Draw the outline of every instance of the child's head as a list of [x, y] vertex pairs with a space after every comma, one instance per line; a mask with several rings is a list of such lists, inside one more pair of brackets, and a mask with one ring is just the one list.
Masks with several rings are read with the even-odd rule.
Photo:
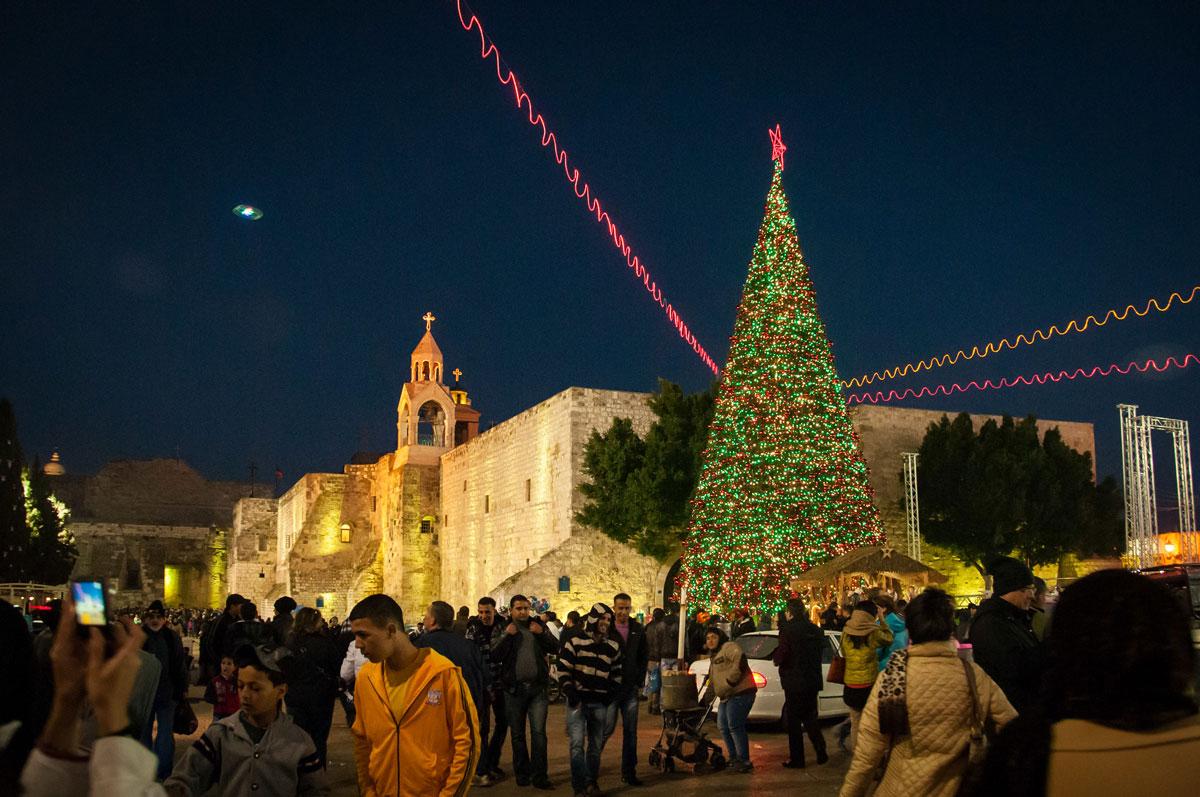
[[286, 678], [279, 666], [279, 659], [283, 656], [277, 651], [287, 649], [269, 649], [261, 646], [252, 648], [246, 645], [237, 655], [237, 672], [240, 707], [261, 726], [274, 719], [279, 706], [287, 691]]
[[220, 667], [220, 673], [221, 677], [227, 680], [234, 677], [237, 668], [233, 657], [229, 655], [226, 655], [221, 658]]

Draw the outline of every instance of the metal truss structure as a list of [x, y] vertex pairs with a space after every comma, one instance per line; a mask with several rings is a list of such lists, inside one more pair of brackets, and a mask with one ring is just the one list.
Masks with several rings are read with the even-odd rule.
[[1188, 421], [1138, 415], [1136, 405], [1121, 404], [1117, 407], [1120, 413], [1123, 481], [1126, 525], [1126, 555], [1132, 566], [1145, 567], [1161, 563], [1164, 552], [1160, 550], [1151, 432], [1156, 430], [1167, 431], [1172, 435], [1179, 517], [1179, 527], [1183, 561], [1191, 562], [1200, 561], [1200, 535], [1196, 535], [1194, 494]]
[[917, 478], [917, 461], [918, 453], [902, 453], [907, 515], [907, 555], [917, 561], [921, 561], [921, 545], [919, 519], [919, 504]]

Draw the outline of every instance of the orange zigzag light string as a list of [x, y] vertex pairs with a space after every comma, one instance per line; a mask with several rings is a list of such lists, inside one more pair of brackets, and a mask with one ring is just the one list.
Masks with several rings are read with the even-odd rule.
[[1106, 367], [1096, 366], [1089, 369], [1077, 368], [1072, 371], [1047, 372], [1028, 376], [1006, 377], [996, 381], [988, 379], [983, 382], [972, 381], [966, 384], [939, 385], [935, 387], [924, 386], [919, 389], [907, 388], [902, 391], [893, 390], [847, 395], [847, 403], [851, 405], [865, 403], [876, 404], [915, 398], [938, 396], [948, 396], [958, 393], [980, 390], [991, 390], [1019, 386], [1041, 385], [1065, 380], [1070, 381], [1080, 378], [1088, 379], [1108, 376], [1114, 373], [1126, 375], [1133, 371], [1141, 373], [1152, 371], [1160, 373], [1172, 369], [1181, 369], [1200, 363], [1200, 358], [1190, 352], [1181, 360], [1171, 355], [1161, 365], [1151, 358], [1142, 363], [1132, 362], [1123, 367], [1118, 364], [1112, 364]]
[[530, 97], [519, 85], [514, 72], [501, 64], [501, 55], [494, 43], [489, 40], [478, 17], [473, 13], [465, 18], [462, 0], [456, 0], [458, 16], [464, 31], [478, 30], [481, 60], [493, 58], [498, 82], [511, 88], [513, 99], [518, 109], [524, 104], [527, 110], [529, 125], [541, 128], [541, 145], [553, 151], [556, 161], [562, 166], [565, 178], [571, 185], [577, 197], [583, 200], [597, 222], [605, 226], [614, 245], [625, 258], [627, 265], [642, 282], [647, 291], [663, 310], [669, 321], [677, 330], [680, 336], [693, 350], [713, 373], [719, 375], [719, 368], [696, 338], [673, 306], [664, 299], [663, 291], [651, 277], [650, 273], [632, 249], [608, 212], [603, 209], [599, 200], [593, 197], [588, 183], [581, 180], [579, 169], [570, 167], [568, 152], [559, 144], [556, 134], [550, 130], [543, 116], [535, 112]]
[[891, 379], [964, 361], [985, 357], [1004, 350], [1012, 350], [1024, 345], [1032, 345], [1036, 342], [1075, 333], [1081, 333], [1093, 326], [1102, 327], [1112, 320], [1124, 321], [1131, 311], [1139, 317], [1146, 317], [1152, 309], [1160, 313], [1166, 313], [1177, 300], [1182, 306], [1191, 303], [1200, 289], [1200, 285], [1195, 285], [1185, 299], [1179, 292], [1172, 292], [1163, 305], [1155, 298], [1149, 299], [1143, 311], [1131, 304], [1119, 312], [1110, 308], [1101, 320], [1089, 314], [1082, 323], [1073, 319], [1062, 328], [1055, 324], [1046, 329], [1039, 329], [1029, 334], [1020, 333], [1013, 342], [1007, 338], [987, 343], [982, 350], [974, 345], [969, 353], [961, 349], [954, 354], [944, 354], [895, 368], [890, 368], [848, 380], [845, 385], [852, 388], [866, 386], [878, 381]]

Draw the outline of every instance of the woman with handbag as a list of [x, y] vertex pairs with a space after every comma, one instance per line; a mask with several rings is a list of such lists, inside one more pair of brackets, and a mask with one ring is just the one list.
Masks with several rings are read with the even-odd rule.
[[912, 647], [893, 654], [865, 704], [852, 761], [839, 797], [860, 797], [876, 787], [875, 795], [923, 795], [927, 797], [950, 797], [956, 793], [969, 766], [979, 766], [983, 753], [985, 726], [998, 728], [1015, 719], [1016, 713], [1002, 692], [980, 667], [959, 657], [952, 635], [955, 628], [953, 601], [944, 591], [931, 587], [910, 602], [905, 613]]
[[[840, 647], [844, 662], [843, 685], [843, 700], [850, 710], [849, 730], [851, 749], [855, 744], [860, 717], [879, 672], [878, 663], [878, 652], [890, 646], [894, 639], [893, 633], [886, 624], [881, 622], [882, 610], [869, 600], [863, 600], [856, 604], [849, 620], [843, 630]], [[839, 744], [844, 746], [843, 739], [839, 739]]]

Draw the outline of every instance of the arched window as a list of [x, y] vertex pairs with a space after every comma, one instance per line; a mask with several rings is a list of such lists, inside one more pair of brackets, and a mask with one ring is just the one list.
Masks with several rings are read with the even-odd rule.
[[439, 404], [433, 401], [428, 401], [420, 407], [417, 420], [417, 444], [421, 445], [441, 447], [445, 445], [445, 436], [446, 416]]
[[428, 381], [430, 376], [430, 365], [428, 361], [422, 362], [422, 381]]
[[433, 371], [434, 376], [433, 377], [435, 382], [441, 382], [441, 366], [435, 363]]
[[352, 528], [350, 524], [345, 522], [340, 525], [340, 541], [343, 543], [350, 543], [351, 541]]

